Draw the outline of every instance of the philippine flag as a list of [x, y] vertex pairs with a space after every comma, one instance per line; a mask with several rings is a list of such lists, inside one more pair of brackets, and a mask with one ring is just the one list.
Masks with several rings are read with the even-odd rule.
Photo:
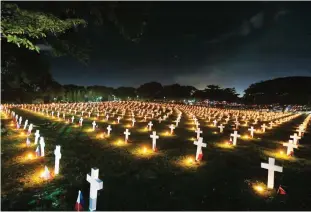
[[79, 189], [77, 200], [75, 206], [75, 210], [78, 211], [82, 211], [83, 209], [84, 202], [82, 194], [82, 193]]
[[26, 142], [26, 146], [30, 146], [30, 142], [29, 137], [27, 137]]
[[198, 161], [201, 161], [203, 158], [203, 153], [201, 148], [199, 155], [198, 156]]
[[37, 147], [35, 152], [37, 157], [40, 157], [40, 151], [39, 146]]

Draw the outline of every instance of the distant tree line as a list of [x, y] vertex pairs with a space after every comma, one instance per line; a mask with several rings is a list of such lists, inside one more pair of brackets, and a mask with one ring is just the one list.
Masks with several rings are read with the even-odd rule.
[[200, 90], [192, 86], [188, 86], [177, 84], [167, 85], [163, 85], [157, 82], [151, 82], [140, 85], [138, 88], [130, 87], [123, 87], [115, 88], [103, 86], [88, 86], [66, 85], [61, 85], [54, 80], [49, 74], [41, 83], [42, 85], [35, 84], [34, 87], [43, 85], [44, 89], [35, 90], [31, 92], [18, 92], [6, 85], [2, 85], [2, 101], [6, 102], [33, 102], [38, 99], [44, 102], [79, 102], [96, 101], [119, 100], [140, 100], [155, 101], [159, 100], [163, 101], [170, 100], [174, 100], [179, 101], [193, 99], [199, 101], [205, 100], [235, 102], [249, 104], [292, 104], [311, 105], [311, 86], [306, 86], [311, 84], [311, 77], [293, 77], [279, 78], [272, 80], [264, 81], [252, 84], [246, 89], [243, 97], [238, 97], [235, 88], [222, 88], [217, 85], [207, 85], [205, 89]]

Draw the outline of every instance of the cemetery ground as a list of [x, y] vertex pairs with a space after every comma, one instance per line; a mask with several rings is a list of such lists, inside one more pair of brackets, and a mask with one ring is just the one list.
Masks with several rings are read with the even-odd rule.
[[[34, 146], [26, 147], [25, 141], [26, 137], [21, 135], [22, 130], [17, 130], [9, 127], [11, 119], [1, 116], [1, 124], [7, 126], [8, 132], [1, 135], [1, 202], [2, 210], [74, 210], [78, 189], [82, 191], [85, 202], [85, 208], [87, 211], [90, 184], [85, 180], [92, 167], [99, 167], [99, 177], [103, 182], [103, 189], [98, 192], [97, 210], [255, 210], [311, 210], [311, 147], [310, 124], [307, 129], [306, 134], [300, 141], [301, 146], [295, 150], [294, 156], [289, 159], [274, 156], [281, 150], [285, 150], [281, 142], [287, 142], [297, 126], [302, 123], [306, 115], [302, 115], [263, 134], [255, 134], [255, 139], [238, 139], [238, 145], [232, 148], [227, 148], [224, 144], [229, 138], [232, 129], [225, 128], [223, 134], [219, 134], [219, 129], [210, 126], [206, 123], [201, 127], [203, 140], [208, 145], [203, 150], [204, 155], [203, 160], [199, 165], [195, 163], [187, 163], [188, 157], [195, 157], [196, 147], [193, 142], [196, 135], [192, 127], [190, 120], [183, 117], [173, 136], [167, 136], [161, 133], [169, 130], [168, 125], [172, 123], [175, 117], [161, 123], [154, 121], [153, 129], [157, 131], [160, 137], [157, 141], [158, 152], [154, 153], [150, 150], [152, 142], [150, 136], [151, 132], [144, 129], [148, 122], [142, 122], [138, 118], [134, 128], [129, 128], [131, 134], [129, 138], [131, 144], [118, 145], [118, 140], [124, 140], [124, 130], [131, 122], [127, 120], [121, 120], [119, 125], [110, 122], [112, 129], [112, 135], [106, 139], [98, 136], [101, 132], [106, 132], [107, 122], [98, 121], [99, 129], [95, 132], [90, 131], [92, 120], [85, 119], [82, 128], [31, 112], [16, 108], [12, 109], [36, 126], [44, 136], [46, 143], [46, 157], [37, 159], [25, 160], [29, 151], [33, 152]], [[260, 167], [261, 162], [267, 163], [269, 155], [276, 158], [276, 165], [283, 166], [283, 173], [275, 172], [275, 191], [265, 195], [257, 193], [251, 186], [258, 181], [267, 184], [267, 170]], [[60, 163], [60, 175], [49, 181], [40, 181], [37, 177], [46, 164], [51, 171], [54, 167], [54, 152], [55, 145], [61, 145], [62, 151], [62, 157]], [[276, 190], [280, 184], [286, 190], [286, 195], [277, 194]], [[247, 127], [242, 127], [240, 131], [242, 135], [247, 133]], [[148, 148], [147, 154], [141, 151], [144, 147]]]

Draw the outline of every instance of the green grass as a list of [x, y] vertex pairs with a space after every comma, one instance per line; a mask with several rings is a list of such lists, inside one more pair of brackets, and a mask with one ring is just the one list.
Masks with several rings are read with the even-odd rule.
[[[212, 134], [219, 129], [202, 126], [204, 142], [208, 143], [204, 151], [204, 162], [198, 166], [185, 167], [180, 165], [186, 157], [195, 155], [196, 147], [189, 139], [197, 134], [190, 130], [189, 120], [183, 118], [175, 132], [176, 136], [168, 137], [161, 136], [157, 143], [159, 152], [146, 157], [139, 153], [142, 146], [151, 147], [150, 132], [137, 131], [143, 128], [147, 123], [137, 122], [134, 129], [130, 129], [131, 133], [130, 137], [131, 143], [125, 146], [116, 146], [115, 141], [124, 138], [124, 125], [131, 122], [122, 120], [120, 125], [112, 125], [112, 136], [105, 139], [98, 139], [95, 132], [86, 132], [91, 126], [91, 120], [85, 120], [82, 128], [75, 128], [62, 122], [55, 122], [51, 119], [18, 109], [14, 109], [18, 114], [23, 116], [23, 123], [26, 118], [38, 128], [34, 128], [33, 133], [38, 129], [45, 139], [46, 156], [42, 159], [29, 162], [22, 161], [23, 157], [27, 152], [36, 150], [34, 146], [25, 148], [25, 137], [21, 139], [17, 130], [10, 129], [8, 134], [1, 136], [2, 157], [1, 184], [2, 210], [73, 210], [79, 189], [82, 190], [87, 208], [89, 195], [89, 184], [86, 180], [86, 174], [90, 172], [92, 167], [99, 167], [99, 176], [103, 181], [104, 188], [99, 193], [97, 205], [97, 210], [311, 210], [311, 184], [310, 180], [311, 172], [311, 137], [308, 132], [300, 142], [302, 146], [295, 152], [295, 157], [291, 160], [276, 159], [276, 164], [284, 166], [283, 173], [275, 173], [275, 187], [281, 185], [287, 191], [287, 195], [277, 195], [275, 192], [268, 196], [264, 197], [255, 193], [250, 184], [257, 181], [267, 183], [267, 170], [260, 168], [260, 162], [268, 162], [268, 155], [273, 153], [282, 148], [281, 141], [287, 141], [294, 130], [305, 119], [304, 115], [269, 131], [265, 134], [259, 134], [255, 136], [261, 138], [250, 140], [238, 140], [238, 146], [232, 149], [220, 148], [223, 141], [229, 138], [231, 130], [227, 125], [223, 134]], [[61, 145], [62, 157], [60, 163], [60, 175], [49, 182], [39, 182], [35, 180], [39, 170], [47, 165], [52, 172], [54, 168], [54, 150], [56, 145]], [[153, 128], [159, 133], [169, 130], [168, 126], [175, 117], [159, 124], [153, 120]], [[106, 131], [107, 123], [98, 122], [102, 132]], [[0, 123], [7, 125], [10, 120], [2, 119]], [[242, 128], [241, 133], [246, 132], [247, 128]], [[31, 136], [31, 143], [35, 139]]]

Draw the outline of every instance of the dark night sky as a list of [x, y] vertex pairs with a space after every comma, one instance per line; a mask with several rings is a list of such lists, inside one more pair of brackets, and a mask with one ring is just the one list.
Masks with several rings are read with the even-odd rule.
[[225, 87], [235, 87], [240, 94], [252, 83], [276, 77], [291, 76], [311, 76], [311, 17], [308, 10], [311, 6], [309, 2], [158, 2], [153, 2], [149, 8], [143, 19], [134, 10], [143, 3], [134, 4], [126, 3], [125, 12], [120, 15], [120, 19], [130, 22], [126, 29], [131, 30], [131, 21], [135, 24], [134, 20], [144, 20], [146, 24], [138, 42], [134, 42], [124, 39], [118, 32], [115, 27], [104, 25], [100, 27], [90, 26], [82, 32], [86, 40], [90, 40], [92, 45], [92, 51], [89, 64], [85, 66], [74, 59], [67, 57], [56, 58], [52, 59], [52, 73], [55, 79], [63, 84], [119, 86], [131, 86], [136, 87], [145, 82], [157, 81], [163, 84], [178, 83], [186, 85], [192, 85], [200, 89], [209, 84], [218, 84]]

